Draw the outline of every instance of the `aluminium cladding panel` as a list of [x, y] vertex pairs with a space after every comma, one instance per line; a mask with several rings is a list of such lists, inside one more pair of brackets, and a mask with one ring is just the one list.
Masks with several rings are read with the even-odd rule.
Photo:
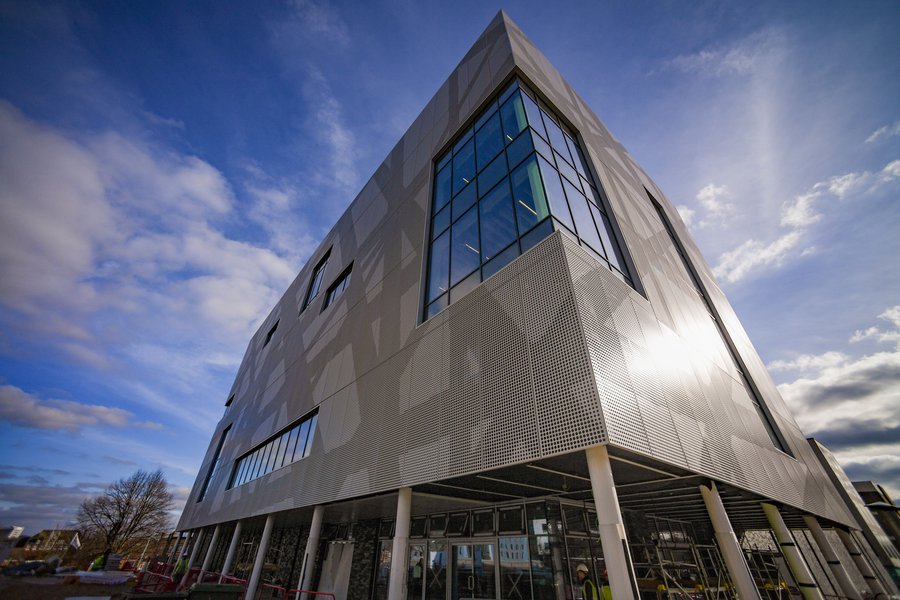
[[[511, 74], [514, 64], [504, 16], [498, 14], [327, 235], [250, 342], [231, 392], [235, 398], [216, 430], [181, 519], [179, 529], [385, 489], [561, 451], [574, 441], [584, 446], [604, 440], [585, 351], [579, 369], [574, 368], [572, 355], [583, 343], [563, 352], [548, 335], [565, 324], [573, 332], [575, 310], [570, 300], [567, 320], [555, 315], [565, 307], [555, 298], [534, 305], [521, 299], [544, 290], [549, 278], [538, 269], [501, 288], [501, 274], [439, 317], [417, 327], [421, 301], [419, 285], [423, 267], [423, 241], [433, 158]], [[317, 406], [320, 420], [313, 442], [313, 455], [232, 490], [225, 490], [235, 460]], [[330, 251], [323, 289], [353, 260], [352, 281], [343, 296], [322, 312], [322, 293], [298, 316], [314, 266]], [[484, 351], [475, 384], [450, 372], [472, 362], [474, 350], [459, 345], [475, 332], [482, 349], [503, 342], [503, 352]], [[204, 501], [196, 500], [222, 429], [232, 426]], [[562, 263], [560, 242], [547, 241], [540, 253], [556, 247], [545, 259], [558, 268]], [[554, 387], [554, 360], [565, 360], [566, 381]], [[538, 246], [507, 271], [507, 277], [539, 255]], [[540, 421], [557, 409], [567, 415], [558, 426]], [[265, 343], [266, 334], [277, 321], [280, 325], [269, 344]], [[488, 400], [480, 403], [465, 395], [474, 390]], [[462, 322], [485, 313], [493, 321]], [[525, 406], [520, 413], [510, 412], [508, 402]], [[521, 313], [505, 308], [505, 303], [522, 304]], [[443, 360], [465, 361], [445, 369]], [[468, 306], [466, 318], [451, 318]], [[436, 411], [434, 406], [452, 406], [457, 410]], [[472, 427], [461, 439], [455, 430]], [[479, 457], [463, 455], [476, 447]], [[482, 382], [486, 373], [498, 383]]]
[[[244, 517], [391, 490], [401, 487], [480, 471], [591, 446], [606, 441], [591, 366], [585, 346], [561, 235], [550, 236], [417, 330], [417, 338], [325, 398], [319, 406], [318, 429], [311, 456], [229, 491], [217, 485], [202, 503], [189, 502], [178, 528], [185, 529]], [[348, 312], [340, 329], [347, 332], [352, 347], [359, 338], [365, 348], [371, 314], [355, 309]], [[287, 404], [283, 385], [269, 408], [276, 415]], [[263, 420], [269, 433], [280, 417]], [[340, 334], [331, 339], [336, 351], [343, 347]]]
[[[667, 199], [585, 103], [514, 23], [506, 20], [517, 69], [580, 134], [589, 158], [607, 193], [624, 240], [630, 252], [643, 298], [601, 266], [569, 239], [566, 247], [610, 443], [713, 477], [846, 524], [849, 516], [810, 450], [800, 430], [688, 232]], [[755, 410], [751, 396], [702, 298], [698, 294], [647, 194], [646, 189], [662, 204], [737, 352], [796, 459], [786, 455], [773, 446]]]

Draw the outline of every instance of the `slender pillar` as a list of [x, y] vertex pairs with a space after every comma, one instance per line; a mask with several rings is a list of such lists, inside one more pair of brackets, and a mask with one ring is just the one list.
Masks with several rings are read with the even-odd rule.
[[808, 515], [803, 517], [806, 524], [816, 542], [836, 580], [840, 589], [837, 591], [852, 600], [863, 600], [861, 595], [856, 588], [827, 538], [822, 528], [815, 517]]
[[803, 596], [806, 600], [824, 600], [824, 596], [820, 590], [790, 532], [777, 507], [769, 503], [760, 503], [763, 509], [795, 581], [800, 589]]
[[202, 564], [200, 573], [198, 577], [198, 582], [202, 582], [203, 577], [210, 567], [221, 530], [221, 524], [217, 524], [214, 529], [210, 543]]
[[701, 485], [700, 490], [714, 530], [715, 537], [721, 552], [732, 582], [742, 600], [760, 600], [760, 595], [745, 560], [740, 544], [731, 524], [714, 481], [709, 486]]
[[[324, 505], [315, 506], [312, 518], [310, 531], [307, 540], [299, 581], [299, 589], [306, 590], [310, 590], [314, 573], [314, 568], [324, 515]], [[313, 596], [304, 595], [305, 599]]]
[[179, 547], [181, 543], [182, 536], [182, 532], [175, 532], [175, 537], [174, 542], [169, 560], [170, 564], [176, 562], [179, 555]]
[[267, 517], [255, 560], [251, 576], [245, 594], [245, 599], [252, 600], [255, 598], [257, 589], [261, 575], [262, 568], [263, 568], [274, 523], [274, 514], [270, 513]]
[[836, 528], [838, 535], [872, 593], [876, 598], [882, 593], [885, 598], [890, 597], [887, 590], [878, 578], [858, 546], [851, 534], [843, 529]]
[[407, 566], [407, 551], [409, 540], [412, 490], [408, 486], [398, 489], [398, 496], [395, 529], [392, 546], [390, 580], [388, 590], [388, 600], [406, 600]]
[[598, 517], [601, 547], [609, 577], [612, 597], [618, 600], [638, 600], [639, 596], [636, 579], [628, 548], [624, 524], [618, 502], [609, 458], [606, 446], [593, 446], [585, 450], [593, 495]]
[[189, 574], [198, 554], [203, 541], [205, 530], [201, 528], [197, 532], [196, 538], [192, 547], [190, 555], [188, 559], [184, 574], [178, 587], [184, 589], [189, 579]]
[[230, 572], [231, 567], [240, 537], [242, 525], [242, 521], [238, 520], [236, 523], [235, 529], [229, 546], [219, 579], [220, 584], [223, 580]]

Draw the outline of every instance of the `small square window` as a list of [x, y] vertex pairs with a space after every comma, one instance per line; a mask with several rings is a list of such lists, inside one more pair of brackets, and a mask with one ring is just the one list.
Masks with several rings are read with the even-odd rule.
[[341, 296], [349, 284], [352, 267], [352, 262], [331, 285], [327, 290], [323, 308], [323, 310], [333, 303], [337, 298]]

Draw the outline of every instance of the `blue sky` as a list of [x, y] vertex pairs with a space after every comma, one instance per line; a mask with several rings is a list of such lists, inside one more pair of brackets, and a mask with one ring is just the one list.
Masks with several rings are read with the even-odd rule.
[[830, 445], [853, 478], [877, 480], [900, 493], [900, 155], [900, 13], [896, 2], [587, 2], [570, 4], [470, 2], [296, 2], [0, 2], [0, 524], [23, 524], [30, 532], [70, 521], [81, 498], [140, 468], [163, 468], [182, 503], [192, 483], [249, 337], [316, 245], [500, 7], [505, 9], [581, 94], [677, 206], [805, 431]]

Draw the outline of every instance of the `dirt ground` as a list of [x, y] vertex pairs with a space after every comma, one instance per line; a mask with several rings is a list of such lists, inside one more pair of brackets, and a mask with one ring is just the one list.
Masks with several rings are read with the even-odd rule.
[[4, 600], [62, 600], [73, 597], [110, 597], [114, 600], [123, 598], [125, 594], [131, 591], [133, 586], [125, 584], [119, 585], [103, 585], [78, 583], [65, 585], [62, 578], [53, 576], [35, 577], [14, 577], [0, 576], [0, 597]]

